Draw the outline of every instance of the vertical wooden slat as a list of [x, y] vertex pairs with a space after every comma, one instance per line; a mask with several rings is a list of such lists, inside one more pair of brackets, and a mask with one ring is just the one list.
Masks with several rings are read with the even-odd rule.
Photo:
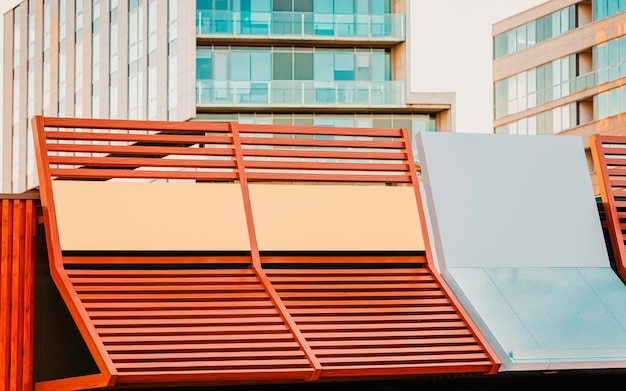
[[33, 368], [34, 299], [34, 255], [35, 209], [33, 200], [5, 199], [0, 200], [0, 210], [1, 220], [0, 233], [1, 237], [0, 244], [0, 385], [2, 389], [11, 390], [32, 390], [33, 386], [32, 372]]
[[12, 304], [11, 308], [10, 357], [11, 362], [10, 369], [10, 389], [16, 389], [21, 382], [22, 363], [18, 359], [21, 355], [21, 348], [23, 337], [22, 332], [23, 320], [22, 318], [23, 304], [21, 292], [23, 285], [21, 277], [23, 269], [21, 259], [24, 242], [23, 211], [23, 204], [21, 200], [15, 200], [13, 203], [13, 226], [11, 260], [11, 298]]
[[10, 295], [11, 283], [10, 273], [11, 267], [11, 259], [10, 255], [11, 243], [11, 224], [12, 220], [10, 200], [1, 200], [1, 212], [2, 218], [0, 252], [0, 389], [9, 389], [10, 350], [9, 346], [10, 330], [10, 314], [12, 303]]

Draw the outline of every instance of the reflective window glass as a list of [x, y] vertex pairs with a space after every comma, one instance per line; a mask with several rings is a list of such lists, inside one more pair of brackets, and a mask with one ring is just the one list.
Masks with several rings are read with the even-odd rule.
[[313, 80], [313, 53], [294, 53], [294, 80]]
[[293, 80], [292, 69], [292, 53], [288, 53], [274, 52], [272, 62], [273, 71], [272, 75], [274, 80]]

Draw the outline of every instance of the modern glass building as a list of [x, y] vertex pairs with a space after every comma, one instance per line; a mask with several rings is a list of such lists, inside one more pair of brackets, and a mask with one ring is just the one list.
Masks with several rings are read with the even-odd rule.
[[615, 134], [626, 134], [626, 2], [614, 0], [552, 0], [493, 25], [494, 128], [496, 133], [540, 135], [547, 134], [577, 135], [584, 136], [590, 170], [594, 173], [588, 146], [588, 138], [592, 133]]
[[20, 192], [37, 186], [29, 119], [36, 115], [72, 117], [221, 121], [236, 120], [249, 123], [369, 127], [406, 127], [414, 134], [421, 131], [448, 131], [454, 128], [453, 114], [454, 94], [409, 92], [410, 27], [406, 22], [410, 0], [97, 0], [90, 2], [79, 0], [26, 0], [4, 15], [4, 117], [1, 154], [2, 172], [1, 192]]

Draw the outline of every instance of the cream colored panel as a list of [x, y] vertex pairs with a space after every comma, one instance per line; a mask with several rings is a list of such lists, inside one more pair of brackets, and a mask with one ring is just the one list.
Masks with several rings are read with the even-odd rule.
[[53, 192], [62, 250], [175, 250], [179, 251], [222, 250], [250, 250], [240, 185], [236, 184], [190, 183], [153, 183], [53, 181]]
[[387, 186], [303, 185], [250, 184], [250, 194], [259, 250], [307, 251], [365, 251], [424, 250], [423, 240], [414, 191], [411, 187]]

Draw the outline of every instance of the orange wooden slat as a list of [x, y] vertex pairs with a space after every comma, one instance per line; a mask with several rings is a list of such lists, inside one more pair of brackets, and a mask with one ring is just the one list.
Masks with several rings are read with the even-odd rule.
[[103, 169], [69, 169], [59, 168], [50, 170], [51, 175], [55, 177], [81, 179], [100, 179], [123, 178], [165, 179], [184, 179], [207, 180], [235, 180], [238, 175], [234, 172], [217, 172], [195, 171], [167, 171], [145, 170], [125, 170]]
[[163, 121], [155, 121], [102, 119], [70, 118], [41, 117], [45, 127], [54, 128], [105, 129], [144, 130], [178, 131], [183, 132], [189, 131], [228, 132], [229, 130], [228, 123], [220, 122], [185, 122]]
[[35, 205], [31, 199], [14, 199], [0, 199], [0, 388], [10, 390], [32, 390], [33, 385], [34, 325], [34, 257]]
[[392, 149], [402, 149], [405, 145], [400, 141], [357, 140], [333, 139], [330, 140], [316, 139], [288, 138], [275, 138], [259, 137], [255, 138], [247, 137], [241, 137], [241, 144], [246, 146], [253, 145], [273, 146], [320, 147], [332, 147], [336, 148], [340, 147], [349, 148], [369, 148]]
[[51, 152], [97, 153], [116, 154], [127, 156], [132, 155], [153, 155], [158, 156], [181, 155], [206, 156], [233, 156], [233, 151], [229, 148], [196, 148], [165, 146], [139, 146], [135, 145], [123, 146], [92, 144], [47, 144], [47, 150]]
[[391, 137], [402, 137], [401, 129], [393, 128], [359, 128], [311, 126], [292, 126], [276, 125], [254, 124], [242, 124], [238, 124], [240, 133], [290, 134], [330, 135], [349, 136], [368, 136]]
[[112, 345], [108, 346], [109, 352], [120, 354], [125, 353], [146, 352], [193, 351], [245, 351], [253, 349], [261, 351], [265, 351], [273, 349], [290, 350], [298, 350], [300, 346], [295, 342], [257, 342], [252, 346], [248, 343], [205, 343], [199, 342], [195, 344], [183, 344], [179, 343], [175, 344], [145, 345], [138, 344]]
[[289, 162], [281, 161], [249, 161], [245, 164], [247, 168], [256, 169], [273, 169], [277, 170], [281, 169], [286, 170], [316, 170], [359, 171], [408, 171], [408, 164], [394, 164], [386, 163], [382, 164], [368, 163], [342, 163], [320, 162], [303, 162], [293, 161]]
[[247, 173], [250, 181], [311, 181], [313, 182], [318, 181], [322, 182], [326, 181], [347, 182], [372, 182], [395, 183], [406, 183], [410, 182], [410, 178], [405, 175], [370, 175], [348, 174], [333, 174], [329, 173], [323, 174], [282, 173], [256, 172]]
[[75, 157], [71, 156], [50, 156], [48, 161], [52, 164], [74, 165], [97, 167], [135, 168], [138, 167], [166, 167], [189, 168], [234, 168], [235, 166], [233, 161], [229, 159], [220, 160], [180, 159], [144, 158], [103, 157], [79, 156]]
[[382, 160], [407, 160], [407, 155], [403, 152], [369, 152], [337, 151], [293, 149], [258, 149], [242, 148], [244, 156], [266, 157], [285, 158], [321, 158], [344, 159], [359, 159]]
[[147, 143], [164, 143], [179, 144], [183, 143], [202, 144], [232, 144], [232, 137], [204, 135], [204, 131], [201, 131], [197, 134], [188, 134], [184, 133], [176, 134], [165, 134], [161, 133], [157, 134], [118, 133], [90, 132], [75, 132], [53, 131], [45, 131], [46, 139], [51, 140], [82, 141], [142, 142]]

